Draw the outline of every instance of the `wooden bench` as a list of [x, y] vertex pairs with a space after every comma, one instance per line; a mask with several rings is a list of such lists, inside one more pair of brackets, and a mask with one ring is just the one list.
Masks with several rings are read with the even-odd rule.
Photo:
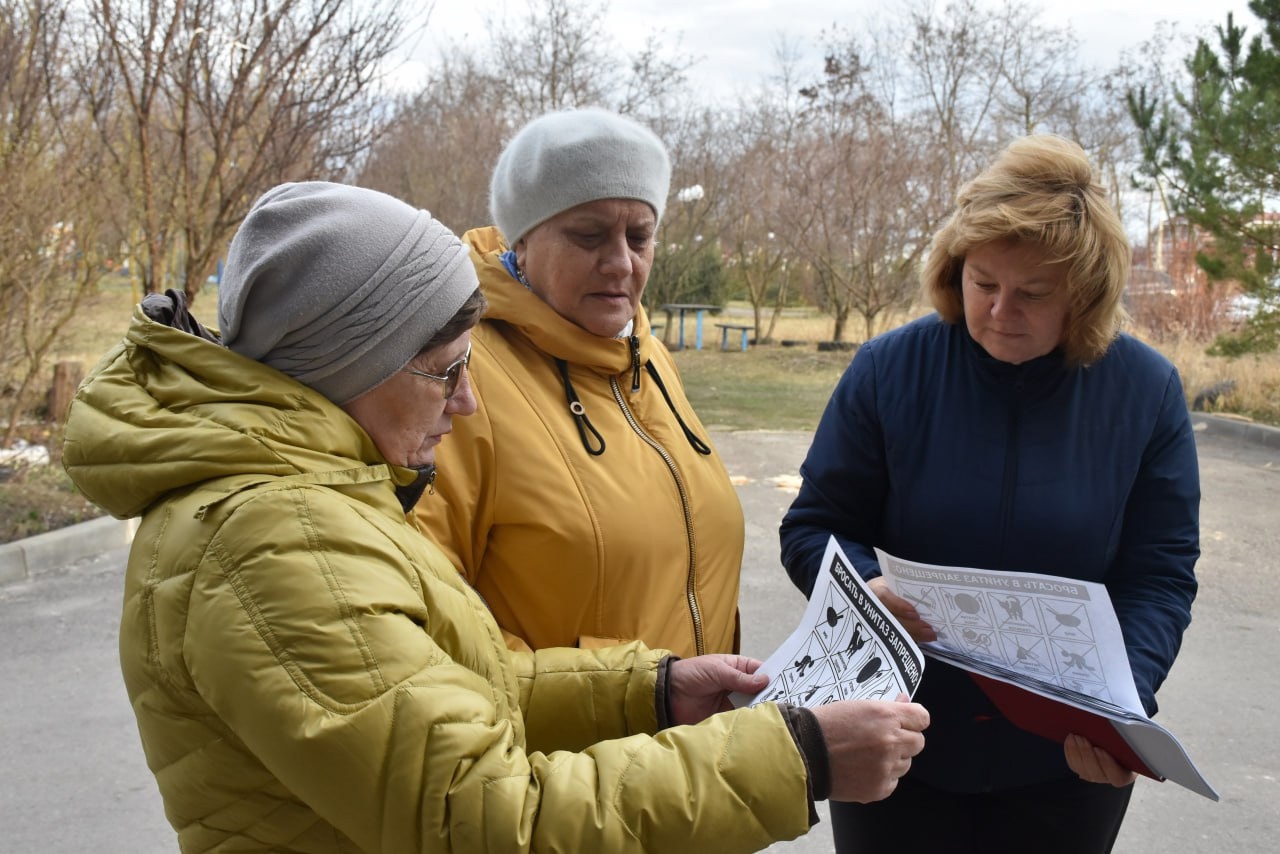
[[750, 325], [745, 325], [721, 323], [715, 325], [721, 329], [721, 351], [728, 350], [728, 338], [730, 331], [735, 330], [741, 332], [741, 349], [743, 352], [747, 351], [749, 342], [749, 333], [755, 328]]

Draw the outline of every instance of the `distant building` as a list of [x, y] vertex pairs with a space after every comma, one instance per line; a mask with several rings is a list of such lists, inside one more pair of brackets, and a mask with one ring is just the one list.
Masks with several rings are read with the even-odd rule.
[[1181, 295], [1204, 292], [1208, 283], [1208, 277], [1196, 262], [1196, 253], [1211, 242], [1211, 236], [1181, 216], [1162, 222], [1150, 233], [1146, 247], [1137, 247], [1134, 254], [1133, 273], [1129, 285], [1129, 292], [1134, 295], [1158, 294]]
[[[1147, 246], [1135, 247], [1130, 279], [1126, 287], [1124, 301], [1131, 315], [1144, 327], [1157, 335], [1175, 332], [1200, 337], [1209, 336], [1238, 324], [1242, 320], [1239, 302], [1242, 295], [1234, 282], [1211, 282], [1196, 260], [1196, 255], [1212, 246], [1213, 236], [1182, 217], [1174, 217], [1159, 224], [1148, 236]], [[1272, 228], [1280, 225], [1280, 213], [1268, 212], [1260, 215], [1257, 224]], [[1270, 247], [1273, 256], [1277, 255], [1277, 247]]]

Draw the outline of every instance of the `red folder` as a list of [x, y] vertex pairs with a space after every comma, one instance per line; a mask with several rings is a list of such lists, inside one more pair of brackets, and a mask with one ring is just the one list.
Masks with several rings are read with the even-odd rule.
[[1129, 744], [1110, 719], [1105, 716], [1037, 694], [1014, 685], [976, 673], [968, 673], [1010, 722], [1024, 730], [1062, 744], [1068, 734], [1076, 734], [1085, 737], [1094, 745], [1107, 751], [1125, 768], [1163, 782], [1164, 777], [1150, 769]]

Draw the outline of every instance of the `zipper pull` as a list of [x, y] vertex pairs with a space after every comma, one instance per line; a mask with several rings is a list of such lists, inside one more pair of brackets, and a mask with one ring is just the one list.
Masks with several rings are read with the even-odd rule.
[[633, 334], [628, 339], [630, 344], [633, 378], [631, 390], [633, 394], [640, 390], [640, 378], [641, 366], [639, 354], [639, 340], [637, 336]]

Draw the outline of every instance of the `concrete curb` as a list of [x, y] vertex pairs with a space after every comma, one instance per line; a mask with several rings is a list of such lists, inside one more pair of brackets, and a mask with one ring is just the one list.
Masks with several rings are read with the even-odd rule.
[[1280, 451], [1280, 428], [1236, 418], [1199, 412], [1191, 412], [1191, 419], [1196, 432], [1203, 432], [1226, 437]]
[[119, 520], [109, 517], [101, 517], [92, 520], [30, 537], [0, 546], [0, 584], [26, 580], [37, 574], [69, 565], [83, 558], [92, 556], [111, 549], [130, 545], [137, 527], [139, 519]]

